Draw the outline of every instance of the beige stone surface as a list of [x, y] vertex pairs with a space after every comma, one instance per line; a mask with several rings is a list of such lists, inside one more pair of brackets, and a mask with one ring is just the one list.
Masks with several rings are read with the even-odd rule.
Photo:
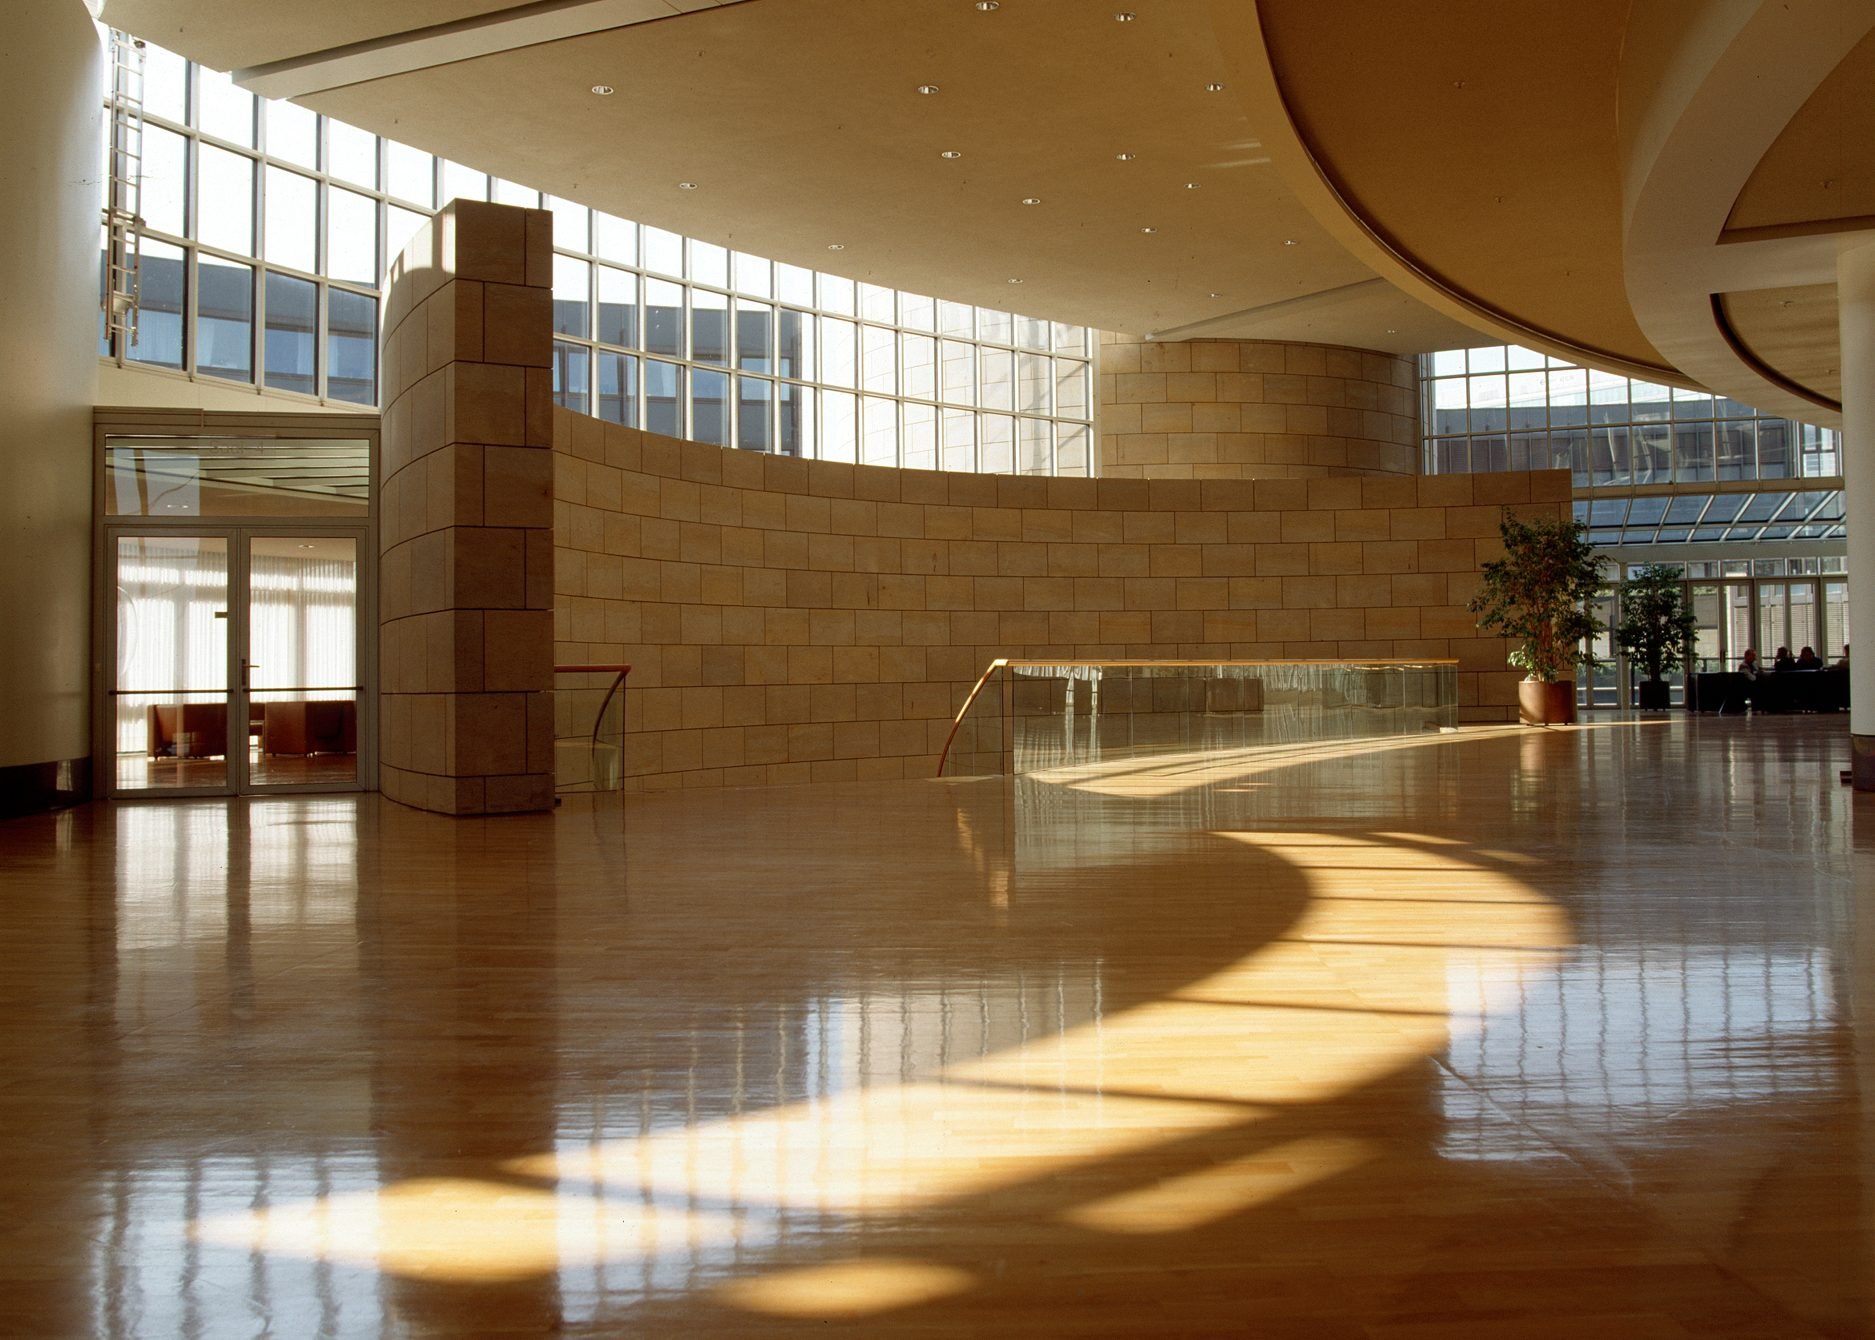
[[[1345, 475], [1416, 476], [1421, 448], [1417, 373], [1413, 358], [1330, 346], [1223, 340], [1198, 340], [1158, 343], [1103, 331], [1099, 353], [1100, 471], [1108, 478], [1217, 480]], [[1399, 505], [1369, 502], [1367, 507]]]
[[550, 396], [550, 215], [459, 200], [421, 230], [391, 269], [384, 339], [384, 475], [380, 487], [381, 787], [394, 801], [451, 814], [518, 812], [552, 805], [553, 460], [545, 396]]
[[[953, 715], [984, 665], [997, 656], [1290, 658], [1431, 657], [1459, 659], [1462, 720], [1513, 721], [1516, 675], [1506, 672], [1504, 642], [1480, 636], [1463, 606], [1494, 547], [1503, 504], [1526, 515], [1567, 513], [1571, 489], [1565, 471], [1498, 477], [1344, 477], [1255, 479], [1041, 479], [909, 471], [796, 460], [684, 443], [556, 410], [553, 421], [554, 648], [559, 663], [631, 663], [624, 773], [631, 787], [714, 786], [932, 775]], [[1222, 357], [1194, 346], [1193, 361]]]

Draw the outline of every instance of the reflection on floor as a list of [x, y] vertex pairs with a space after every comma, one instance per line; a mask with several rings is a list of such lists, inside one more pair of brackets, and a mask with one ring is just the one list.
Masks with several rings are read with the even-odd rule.
[[0, 827], [0, 1010], [0, 1280], [10, 1327], [29, 1334], [842, 1334], [1342, 1337], [1875, 1336], [1875, 1146], [1869, 1117], [1875, 938], [1857, 928], [1857, 893], [1875, 889], [1875, 810], [1834, 783], [1848, 752], [1841, 721], [1672, 718], [1179, 760], [1084, 766], [1041, 778], [570, 798], [559, 814], [467, 822], [418, 814], [364, 795], [92, 808]]
[[[153, 758], [142, 752], [128, 752], [117, 756], [117, 783], [120, 790], [167, 790], [185, 788], [223, 788], [227, 786], [227, 761], [221, 757], [179, 759], [171, 757]], [[357, 758], [355, 754], [333, 754], [297, 755], [267, 754], [254, 747], [249, 754], [249, 781], [255, 785], [296, 787], [314, 785], [357, 783]]]

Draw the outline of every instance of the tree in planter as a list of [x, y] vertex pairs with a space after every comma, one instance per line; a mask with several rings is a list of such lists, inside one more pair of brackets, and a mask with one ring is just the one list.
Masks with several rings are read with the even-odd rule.
[[1483, 565], [1481, 586], [1468, 605], [1483, 630], [1517, 640], [1508, 662], [1527, 673], [1519, 695], [1522, 718], [1532, 722], [1573, 721], [1575, 717], [1574, 689], [1542, 688], [1571, 682], [1578, 663], [1593, 668], [1597, 662], [1586, 643], [1605, 627], [1591, 609], [1602, 579], [1584, 523], [1560, 518], [1523, 521], [1506, 510], [1499, 527], [1506, 554]]
[[1672, 565], [1649, 565], [1640, 567], [1621, 590], [1621, 617], [1615, 629], [1616, 640], [1625, 655], [1644, 670], [1647, 677], [1641, 686], [1640, 707], [1660, 709], [1669, 705], [1669, 690], [1662, 676], [1690, 664], [1696, 625], [1695, 615], [1686, 602], [1682, 581], [1683, 569]]

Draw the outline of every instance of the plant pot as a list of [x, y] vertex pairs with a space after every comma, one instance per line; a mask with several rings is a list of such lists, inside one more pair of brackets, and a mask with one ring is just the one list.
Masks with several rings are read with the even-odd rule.
[[1670, 696], [1671, 686], [1665, 679], [1641, 681], [1638, 686], [1637, 706], [1642, 710], [1668, 710], [1671, 705]]
[[1577, 721], [1576, 688], [1574, 680], [1543, 681], [1525, 680], [1518, 684], [1519, 704], [1519, 719], [1524, 724], [1542, 725], [1559, 724], [1573, 724]]

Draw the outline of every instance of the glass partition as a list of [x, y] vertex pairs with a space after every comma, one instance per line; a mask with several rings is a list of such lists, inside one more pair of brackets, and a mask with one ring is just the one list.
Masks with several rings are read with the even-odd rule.
[[938, 769], [941, 776], [1031, 773], [1043, 769], [1131, 758], [1184, 755], [1453, 729], [1457, 726], [1457, 662], [1428, 660], [1194, 662], [1142, 660], [1075, 662], [998, 659], [990, 664], [958, 713]]
[[630, 665], [568, 665], [555, 667], [555, 792], [615, 791], [620, 789], [623, 767], [625, 720], [625, 688]]

